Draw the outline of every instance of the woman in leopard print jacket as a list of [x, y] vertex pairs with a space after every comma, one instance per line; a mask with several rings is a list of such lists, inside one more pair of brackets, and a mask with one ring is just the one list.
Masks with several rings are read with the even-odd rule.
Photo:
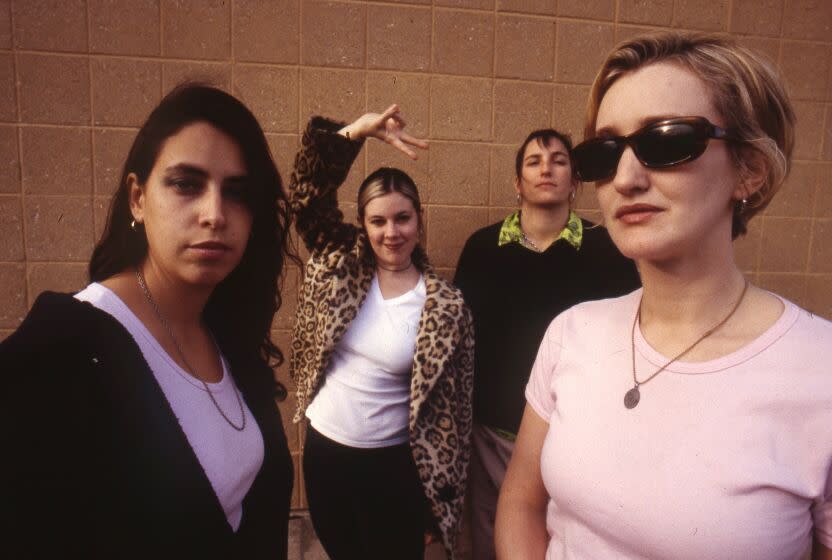
[[394, 105], [382, 114], [366, 114], [347, 127], [319, 117], [312, 118], [303, 137], [290, 184], [290, 200], [300, 234], [311, 255], [306, 265], [292, 341], [291, 375], [297, 387], [297, 422], [309, 417], [303, 464], [311, 520], [326, 551], [335, 560], [355, 558], [423, 558], [425, 535], [438, 532], [449, 558], [455, 558], [470, 452], [473, 351], [472, 319], [459, 291], [435, 273], [418, 242], [422, 224], [421, 207], [415, 184], [403, 171], [384, 167], [371, 174], [358, 189], [358, 226], [345, 223], [337, 204], [337, 192], [368, 135], [384, 140], [415, 159], [412, 147], [427, 148], [424, 142], [406, 133], [398, 108]]

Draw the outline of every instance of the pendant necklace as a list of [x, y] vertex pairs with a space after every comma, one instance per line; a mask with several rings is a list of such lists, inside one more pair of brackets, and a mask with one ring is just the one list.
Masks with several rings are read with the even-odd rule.
[[246, 417], [241, 398], [239, 392], [232, 382], [231, 386], [237, 400], [242, 420], [240, 425], [236, 425], [225, 413], [222, 409], [205, 381], [196, 375], [195, 371], [186, 358], [168, 322], [157, 305], [148, 288], [142, 271], [137, 266], [135, 273], [137, 281], [146, 299], [160, 323], [162, 324], [172, 341], [182, 361], [187, 368], [189, 374], [196, 379], [202, 384], [203, 388], [208, 394], [214, 406], [226, 422], [235, 430], [240, 432], [244, 430], [246, 426]]
[[640, 401], [640, 395], [639, 386], [645, 384], [650, 381], [672, 364], [721, 327], [732, 317], [744, 299], [748, 286], [748, 282], [746, 279], [740, 296], [730, 312], [720, 321], [715, 325], [709, 329], [695, 341], [663, 365], [646, 379], [643, 381], [639, 382], [636, 375], [635, 354], [635, 329], [640, 320], [641, 299], [632, 325], [631, 336], [632, 374], [634, 387], [628, 390], [624, 397], [624, 405], [628, 410], [636, 407]]

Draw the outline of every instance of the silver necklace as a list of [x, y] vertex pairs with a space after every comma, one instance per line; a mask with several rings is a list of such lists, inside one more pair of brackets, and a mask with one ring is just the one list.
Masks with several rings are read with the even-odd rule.
[[542, 252], [540, 248], [529, 238], [527, 236], [521, 229], [521, 234], [524, 244], [531, 248], [537, 252]]
[[526, 234], [522, 226], [522, 222], [518, 220], [518, 224], [520, 232], [521, 237], [524, 245], [532, 249], [537, 252], [541, 253], [542, 251]]
[[720, 321], [691, 344], [663, 365], [649, 377], [643, 381], [639, 382], [636, 375], [634, 333], [640, 317], [641, 301], [639, 303], [638, 309], [633, 322], [631, 334], [632, 375], [634, 383], [634, 387], [627, 391], [624, 397], [624, 404], [627, 409], [631, 409], [637, 406], [640, 400], [639, 386], [647, 383], [658, 375], [674, 362], [686, 354], [706, 338], [712, 334], [727, 322], [737, 310], [744, 298], [748, 287], [748, 282], [746, 279], [741, 295], [729, 313]]
[[182, 361], [186, 366], [189, 374], [200, 382], [205, 390], [208, 394], [214, 406], [228, 424], [237, 431], [243, 431], [246, 426], [246, 417], [241, 398], [239, 392], [236, 388], [233, 383], [231, 384], [239, 407], [242, 420], [241, 425], [235, 425], [232, 421], [224, 412], [214, 397], [213, 393], [205, 382], [195, 374], [195, 370], [190, 364], [184, 354], [168, 322], [157, 305], [148, 288], [142, 271], [137, 266], [135, 273], [139, 285], [147, 301], [153, 310], [156, 316], [167, 332], [173, 342], [178, 354]]

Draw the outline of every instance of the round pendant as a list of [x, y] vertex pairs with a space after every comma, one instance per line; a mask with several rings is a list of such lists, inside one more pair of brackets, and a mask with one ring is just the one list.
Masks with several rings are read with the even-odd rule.
[[637, 406], [639, 402], [640, 398], [640, 393], [637, 386], [629, 390], [625, 395], [624, 400], [624, 404], [627, 409], [631, 409]]

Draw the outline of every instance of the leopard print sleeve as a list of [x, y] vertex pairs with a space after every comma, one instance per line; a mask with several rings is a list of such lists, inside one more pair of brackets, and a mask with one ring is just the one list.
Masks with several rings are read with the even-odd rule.
[[463, 451], [462, 453], [466, 460], [470, 459], [473, 421], [473, 399], [474, 357], [475, 344], [473, 320], [471, 312], [467, 306], [462, 306], [462, 318], [460, 322], [460, 338], [455, 357], [455, 367], [458, 376], [457, 393], [458, 413], [460, 420], [458, 427], [458, 434]]
[[345, 223], [337, 202], [337, 190], [344, 181], [354, 160], [363, 146], [363, 140], [351, 141], [336, 133], [343, 124], [320, 117], [312, 117], [303, 135], [301, 147], [296, 156], [289, 186], [289, 202], [296, 219], [296, 227], [307, 248], [312, 252], [327, 254], [344, 246], [354, 244], [359, 229], [355, 226]]
[[472, 448], [473, 412], [474, 347], [474, 334], [472, 317], [469, 309], [463, 305], [459, 324], [460, 336], [453, 360], [456, 379], [455, 387], [456, 391], [456, 424], [459, 449], [458, 462], [465, 466], [460, 469], [457, 489], [458, 497], [455, 504], [458, 519], [463, 518], [464, 500], [468, 483], [468, 469], [470, 465]]

